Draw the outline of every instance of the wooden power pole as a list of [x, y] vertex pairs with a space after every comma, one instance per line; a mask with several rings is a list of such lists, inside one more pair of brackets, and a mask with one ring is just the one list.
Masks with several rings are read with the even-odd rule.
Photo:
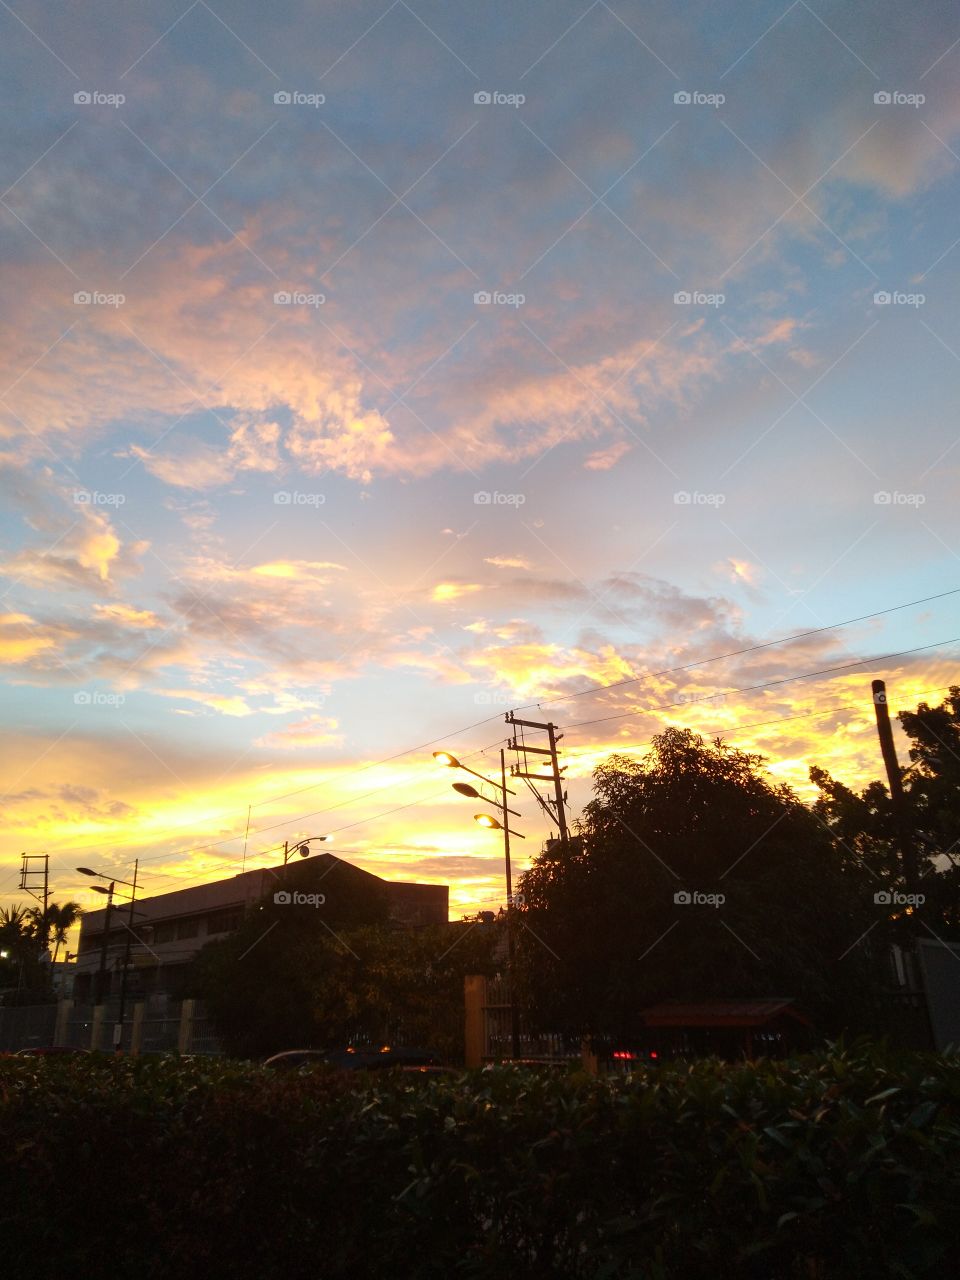
[[[565, 811], [566, 797], [563, 786], [563, 773], [558, 760], [558, 745], [563, 735], [557, 733], [557, 726], [552, 723], [533, 722], [516, 718], [513, 712], [508, 712], [505, 717], [506, 722], [521, 732], [509, 741], [509, 748], [517, 752], [520, 763], [511, 769], [511, 776], [525, 779], [544, 812], [557, 824], [562, 852], [565, 858], [569, 855], [569, 834]], [[525, 744], [522, 733], [524, 727], [547, 733], [548, 744], [546, 748]], [[549, 758], [550, 773], [534, 773], [529, 771], [529, 762], [526, 757], [530, 754]], [[534, 782], [552, 784], [554, 797], [551, 801], [541, 796], [530, 783]]]
[[917, 892], [919, 875], [915, 843], [909, 828], [907, 809], [907, 800], [893, 736], [885, 683], [881, 678], [872, 681], [872, 692], [879, 740], [887, 777], [897, 828], [906, 892], [912, 894]]

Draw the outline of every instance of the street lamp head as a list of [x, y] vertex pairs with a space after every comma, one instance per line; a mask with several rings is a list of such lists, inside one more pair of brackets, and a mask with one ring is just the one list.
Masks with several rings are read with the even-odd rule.
[[445, 751], [437, 751], [432, 753], [434, 758], [438, 763], [447, 767], [457, 768], [461, 766], [458, 759], [450, 753]]
[[76, 870], [80, 873], [89, 876], [95, 877], [100, 874], [95, 871], [86, 867], [77, 867]]
[[470, 798], [482, 799], [480, 793], [473, 785], [462, 782], [452, 784], [453, 789], [460, 794]]
[[96, 886], [91, 886], [93, 891], [103, 895], [110, 895], [112, 892], [112, 887]]
[[502, 829], [501, 823], [494, 817], [488, 814], [476, 814], [473, 819], [480, 825], [489, 829], [498, 830]]

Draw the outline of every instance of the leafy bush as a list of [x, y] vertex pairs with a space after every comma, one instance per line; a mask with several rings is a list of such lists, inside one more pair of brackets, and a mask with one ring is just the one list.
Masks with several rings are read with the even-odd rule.
[[960, 1060], [923, 1055], [896, 1055], [862, 1044], [787, 1062], [676, 1065], [626, 1080], [546, 1075], [511, 1067], [453, 1077], [347, 1075], [322, 1070], [282, 1076], [242, 1063], [115, 1059], [0, 1061], [1, 1168], [8, 1175], [0, 1211], [9, 1274], [172, 1278], [341, 1276], [673, 1278], [943, 1277], [956, 1275], [960, 1258]]

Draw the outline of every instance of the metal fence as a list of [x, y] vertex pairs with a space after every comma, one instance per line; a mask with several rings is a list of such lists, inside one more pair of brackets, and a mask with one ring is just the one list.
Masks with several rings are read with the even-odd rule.
[[56, 1025], [58, 1007], [55, 1003], [35, 1006], [0, 1006], [0, 1051], [10, 1052], [25, 1048], [46, 1046], [53, 1043]]
[[[18, 1007], [0, 1006], [0, 1052], [15, 1052], [22, 1049], [61, 1045], [72, 1048], [111, 1051], [117, 1047], [114, 1037], [119, 1017], [119, 1001], [112, 999], [99, 1006], [67, 1000], [52, 1004]], [[215, 1055], [222, 1052], [211, 1021], [200, 1002], [171, 1000], [165, 997], [152, 997], [125, 1007], [120, 1050], [134, 1054], [186, 1053]]]

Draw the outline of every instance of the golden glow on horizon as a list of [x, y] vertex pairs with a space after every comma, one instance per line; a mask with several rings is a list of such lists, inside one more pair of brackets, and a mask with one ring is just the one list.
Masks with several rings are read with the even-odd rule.
[[[326, 761], [271, 758], [270, 765], [226, 759], [199, 772], [194, 763], [172, 759], [165, 765], [146, 743], [52, 738], [35, 740], [19, 766], [31, 779], [26, 789], [12, 770], [3, 781], [11, 795], [0, 817], [4, 849], [51, 853], [51, 876], [58, 898], [73, 896], [75, 862], [94, 858], [118, 872], [140, 855], [145, 892], [157, 893], [277, 862], [284, 838], [293, 843], [327, 829], [344, 857], [386, 878], [450, 884], [452, 915], [500, 904], [504, 895], [501, 854], [489, 837], [495, 818], [474, 824], [461, 799], [436, 774], [434, 766], [460, 762], [450, 752], [440, 751], [372, 765], [363, 758]], [[650, 736], [667, 725], [689, 726], [707, 738], [718, 734], [735, 747], [765, 755], [770, 773], [809, 800], [815, 794], [808, 777], [813, 762], [854, 788], [883, 776], [867, 669], [812, 686], [785, 687], [762, 697], [739, 695], [567, 730], [561, 747], [570, 787], [573, 817], [590, 797], [590, 774], [614, 752], [638, 757], [648, 751]], [[886, 674], [897, 708], [940, 702], [955, 672], [943, 662], [919, 672]], [[516, 825], [528, 838], [529, 860], [548, 831], [531, 802]], [[584, 720], [617, 714], [615, 704], [586, 701], [576, 718]], [[88, 794], [58, 798], [64, 779], [83, 777]], [[17, 857], [6, 854], [8, 899], [13, 900]], [[245, 862], [243, 858], [247, 805], [253, 808]], [[906, 762], [905, 743], [896, 726], [901, 761]], [[558, 721], [575, 722], [569, 704]], [[464, 742], [471, 764], [485, 767]], [[843, 708], [820, 716], [826, 705]]]

